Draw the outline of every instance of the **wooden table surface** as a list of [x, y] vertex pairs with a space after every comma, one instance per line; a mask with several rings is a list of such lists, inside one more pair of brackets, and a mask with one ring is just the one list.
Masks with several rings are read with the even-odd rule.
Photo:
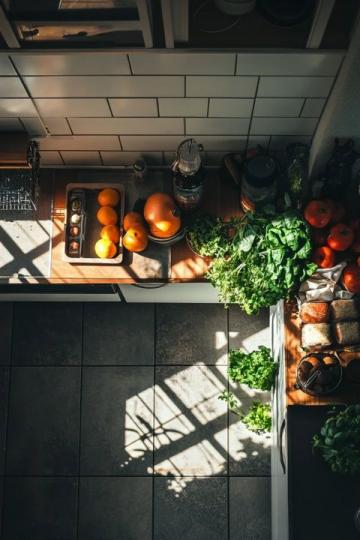
[[[297, 308], [295, 303], [287, 302], [285, 306], [284, 318], [285, 332], [284, 342], [287, 386], [286, 390], [287, 396], [287, 405], [319, 405], [360, 403], [360, 385], [353, 384], [346, 380], [346, 374], [344, 374], [343, 382], [337, 391], [333, 394], [321, 397], [314, 397], [307, 394], [301, 390], [295, 388], [297, 364], [306, 353], [301, 349], [300, 332], [300, 320], [297, 314]], [[358, 352], [338, 352], [343, 368], [353, 359], [356, 358], [360, 361], [360, 351]]]
[[[62, 260], [64, 247], [65, 186], [74, 180], [71, 171], [56, 172], [54, 199], [52, 215], [53, 227], [51, 272], [50, 283], [134, 283], [138, 281], [132, 274], [126, 263], [121, 265], [78, 265], [69, 263]], [[222, 181], [216, 172], [210, 170], [205, 181], [204, 198], [202, 208], [206, 212], [223, 217], [229, 217], [240, 214], [239, 194], [236, 188], [230, 184]], [[204, 281], [204, 275], [207, 269], [207, 264], [204, 259], [194, 254], [188, 247], [185, 239], [171, 247], [171, 265], [170, 282], [189, 282]], [[158, 281], [151, 277], [149, 281]]]

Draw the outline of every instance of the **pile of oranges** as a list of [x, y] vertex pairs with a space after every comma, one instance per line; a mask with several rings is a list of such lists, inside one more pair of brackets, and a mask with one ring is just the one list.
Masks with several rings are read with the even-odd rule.
[[125, 248], [129, 251], [134, 252], [142, 252], [147, 248], [148, 244], [148, 234], [146, 228], [145, 222], [143, 217], [140, 213], [134, 212], [129, 212], [125, 217], [123, 223], [125, 234], [123, 238], [123, 244]]
[[115, 209], [118, 205], [120, 200], [120, 196], [117, 190], [111, 188], [107, 188], [99, 192], [98, 201], [100, 207], [97, 213], [97, 220], [103, 226], [100, 232], [100, 238], [95, 245], [95, 253], [99, 258], [108, 259], [115, 257], [117, 253], [117, 245], [120, 240], [120, 230], [117, 225], [118, 219], [118, 215]]

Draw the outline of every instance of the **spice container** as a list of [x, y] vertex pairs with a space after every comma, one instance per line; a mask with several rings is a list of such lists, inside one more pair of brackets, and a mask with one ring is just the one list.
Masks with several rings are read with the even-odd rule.
[[68, 257], [81, 257], [83, 249], [83, 243], [85, 231], [86, 209], [86, 195], [84, 189], [75, 189], [70, 192], [68, 202], [69, 222], [66, 226], [66, 239], [65, 252]]
[[245, 212], [251, 211], [253, 212], [259, 210], [269, 204], [274, 204], [277, 192], [277, 185], [278, 165], [274, 158], [265, 154], [259, 154], [245, 161], [243, 167], [243, 174], [241, 188], [241, 206]]

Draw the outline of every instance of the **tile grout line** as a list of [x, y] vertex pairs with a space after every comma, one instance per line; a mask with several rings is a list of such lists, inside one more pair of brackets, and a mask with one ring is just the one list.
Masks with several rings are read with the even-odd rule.
[[82, 404], [83, 382], [83, 368], [84, 346], [84, 322], [85, 306], [82, 302], [82, 314], [81, 347], [81, 352], [80, 375], [79, 410], [79, 440], [78, 463], [78, 469], [77, 478], [78, 482], [77, 489], [77, 507], [76, 530], [76, 538], [79, 539], [79, 528], [80, 506], [80, 476], [81, 454], [81, 441], [82, 419]]
[[[4, 473], [8, 472], [7, 471], [8, 443], [9, 433], [10, 407], [10, 395], [11, 391], [12, 371], [13, 366], [12, 365], [13, 358], [14, 340], [15, 304], [12, 301], [11, 326], [10, 356], [8, 388], [6, 420], [5, 441], [4, 466]], [[4, 531], [4, 522], [5, 494], [5, 480], [6, 474], [3, 475], [2, 482], [2, 493], [1, 516], [1, 537], [3, 537]]]
[[251, 111], [249, 123], [247, 136], [246, 143], [245, 155], [246, 155], [248, 150], [250, 137], [251, 135], [251, 130], [253, 121], [256, 102], [258, 96], [258, 92], [260, 83], [260, 76], [258, 76], [257, 81], [256, 87], [253, 99], [252, 109]]
[[302, 118], [302, 114], [306, 103], [308, 98], [303, 98], [303, 102], [299, 112], [298, 118]]
[[157, 312], [156, 305], [154, 302], [153, 307], [154, 321], [153, 330], [154, 334], [153, 335], [154, 342], [153, 349], [153, 404], [153, 434], [152, 471], [152, 540], [155, 540], [155, 395], [156, 373], [156, 345], [157, 323]]

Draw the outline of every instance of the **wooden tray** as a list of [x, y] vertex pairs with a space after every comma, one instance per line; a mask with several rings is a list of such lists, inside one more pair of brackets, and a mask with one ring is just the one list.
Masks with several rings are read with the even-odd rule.
[[[66, 204], [64, 226], [64, 235], [65, 237], [68, 226], [69, 195], [72, 190], [79, 189], [83, 189], [89, 192], [87, 199], [85, 227], [85, 234], [83, 250], [84, 256], [78, 257], [71, 257], [66, 254], [66, 237], [64, 244], [64, 250], [62, 258], [66, 262], [74, 264], [87, 264], [116, 265], [121, 264], [123, 260], [123, 253], [122, 236], [123, 232], [122, 227], [125, 205], [125, 189], [123, 184], [113, 183], [71, 183], [66, 185]], [[102, 259], [96, 256], [94, 249], [94, 245], [100, 237], [100, 231], [102, 227], [98, 222], [96, 218], [96, 213], [99, 207], [97, 200], [97, 196], [98, 192], [106, 188], [112, 188], [117, 190], [120, 195], [120, 202], [116, 209], [119, 215], [120, 239], [118, 246], [118, 252], [117, 256], [111, 259]]]

